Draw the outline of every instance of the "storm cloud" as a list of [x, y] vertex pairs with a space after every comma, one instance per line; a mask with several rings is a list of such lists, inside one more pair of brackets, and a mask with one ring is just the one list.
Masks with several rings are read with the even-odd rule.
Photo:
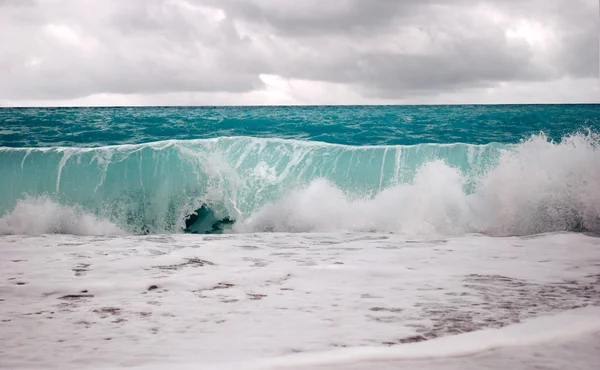
[[1, 105], [194, 104], [302, 104], [508, 102], [598, 102], [599, 44], [598, 39], [599, 13], [597, 0], [293, 0], [0, 0], [0, 101]]

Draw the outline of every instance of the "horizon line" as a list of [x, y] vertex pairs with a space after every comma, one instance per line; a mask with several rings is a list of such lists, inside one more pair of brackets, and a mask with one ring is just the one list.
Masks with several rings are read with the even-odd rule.
[[426, 103], [404, 104], [274, 104], [236, 105], [232, 104], [214, 105], [124, 105], [26, 105], [0, 105], [0, 109], [46, 108], [52, 109], [55, 108], [228, 108], [252, 108], [285, 107], [392, 107], [396, 106], [401, 107], [428, 106], [520, 106], [543, 105], [600, 105], [600, 101], [596, 102], [583, 102], [551, 103], [457, 103]]

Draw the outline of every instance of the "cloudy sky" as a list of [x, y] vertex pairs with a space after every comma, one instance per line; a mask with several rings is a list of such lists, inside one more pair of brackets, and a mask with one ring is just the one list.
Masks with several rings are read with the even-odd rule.
[[205, 105], [290, 104], [521, 103], [600, 102], [599, 71], [599, 0], [119, 0], [0, 0], [0, 105]]

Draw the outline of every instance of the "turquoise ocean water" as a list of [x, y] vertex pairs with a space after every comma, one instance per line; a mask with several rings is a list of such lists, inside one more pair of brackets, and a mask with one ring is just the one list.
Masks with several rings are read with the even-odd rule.
[[600, 231], [600, 105], [499, 105], [485, 106], [206, 107], [68, 108], [0, 108], [0, 233], [57, 232], [85, 233], [105, 227], [130, 233], [182, 233], [187, 215], [205, 203], [218, 215], [238, 220], [232, 232], [277, 231], [379, 231], [442, 234], [483, 233], [495, 235], [528, 234], [547, 231]]

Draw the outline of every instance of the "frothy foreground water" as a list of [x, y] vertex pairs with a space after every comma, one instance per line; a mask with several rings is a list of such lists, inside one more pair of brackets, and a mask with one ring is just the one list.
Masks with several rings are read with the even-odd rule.
[[537, 366], [560, 369], [566, 362], [577, 368], [593, 369], [597, 366], [600, 325], [600, 239], [582, 234], [559, 233], [520, 237], [494, 238], [477, 234], [435, 240], [378, 233], [276, 234], [278, 233], [212, 236], [168, 235], [110, 237], [59, 235], [25, 236], [11, 235], [0, 237], [0, 318], [0, 368], [49, 368], [72, 369], [135, 367], [153, 369], [163, 368], [358, 369], [426, 368], [436, 369], [527, 369]]

